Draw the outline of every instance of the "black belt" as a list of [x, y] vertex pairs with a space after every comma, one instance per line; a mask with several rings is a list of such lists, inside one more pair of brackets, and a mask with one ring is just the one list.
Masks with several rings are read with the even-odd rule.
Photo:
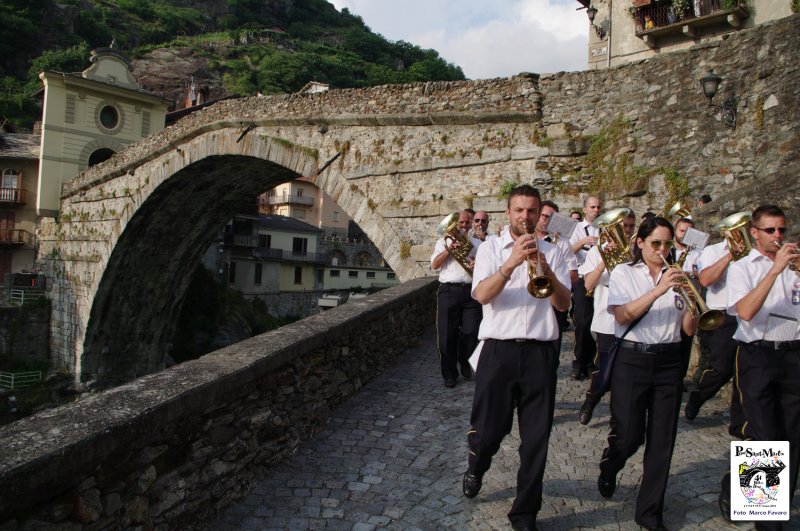
[[443, 283], [443, 285], [454, 286], [461, 287], [468, 286], [472, 286], [472, 283], [452, 282], [445, 282], [447, 283]]
[[680, 342], [661, 344], [649, 344], [625, 340], [620, 341], [620, 348], [630, 350], [641, 353], [665, 353], [679, 350]]
[[775, 341], [759, 340], [752, 343], [750, 343], [773, 350], [783, 351], [794, 350], [800, 350], [800, 340], [784, 341]]
[[532, 339], [522, 338], [515, 339], [491, 339], [495, 341], [507, 343], [550, 343], [550, 340], [545, 341], [545, 340]]

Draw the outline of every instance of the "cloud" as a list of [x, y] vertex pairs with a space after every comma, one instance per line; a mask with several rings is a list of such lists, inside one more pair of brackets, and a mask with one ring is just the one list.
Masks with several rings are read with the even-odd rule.
[[372, 30], [391, 40], [404, 40], [425, 48], [433, 48], [446, 60], [461, 67], [468, 78], [475, 79], [510, 76], [525, 71], [538, 73], [586, 69], [587, 57], [588, 21], [584, 12], [575, 10], [579, 5], [575, 0], [463, 0], [457, 3], [444, 0], [334, 0], [333, 4], [339, 9], [346, 7], [354, 14], [359, 15]]

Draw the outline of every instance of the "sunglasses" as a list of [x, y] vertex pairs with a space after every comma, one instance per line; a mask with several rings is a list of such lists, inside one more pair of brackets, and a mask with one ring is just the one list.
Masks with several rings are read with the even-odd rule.
[[663, 247], [668, 250], [675, 246], [675, 242], [672, 240], [652, 240], [648, 243], [654, 251], [657, 251]]
[[785, 234], [787, 230], [787, 227], [772, 227], [766, 228], [752, 227], [758, 230], [762, 231], [769, 235], [773, 234], [777, 231], [781, 234]]
[[474, 218], [474, 222], [488, 222], [488, 219], [486, 218]]

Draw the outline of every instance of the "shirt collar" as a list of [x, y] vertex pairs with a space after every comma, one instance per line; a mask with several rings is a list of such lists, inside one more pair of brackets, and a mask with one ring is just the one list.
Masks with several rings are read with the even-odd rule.
[[510, 225], [506, 225], [501, 232], [500, 236], [502, 245], [502, 247], [506, 247], [513, 244], [514, 240], [511, 236], [510, 229]]

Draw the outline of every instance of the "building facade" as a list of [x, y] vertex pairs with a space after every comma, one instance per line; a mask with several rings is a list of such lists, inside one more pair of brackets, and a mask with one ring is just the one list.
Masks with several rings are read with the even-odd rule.
[[275, 214], [299, 219], [330, 234], [347, 236], [349, 218], [332, 198], [312, 183], [302, 179], [286, 182], [274, 188], [259, 198], [259, 212], [265, 214]]
[[35, 236], [37, 222], [36, 209], [38, 181], [39, 153], [40, 139], [39, 135], [0, 132], [0, 174], [2, 178], [0, 185], [0, 279], [5, 279], [7, 274], [14, 272], [28, 273], [34, 271], [36, 255]]

